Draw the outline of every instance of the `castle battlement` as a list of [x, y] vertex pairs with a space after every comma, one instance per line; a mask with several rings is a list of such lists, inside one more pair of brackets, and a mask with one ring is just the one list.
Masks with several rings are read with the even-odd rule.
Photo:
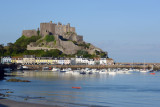
[[[40, 23], [40, 34], [41, 36], [52, 35], [61, 35], [62, 36], [68, 32], [71, 32], [76, 33], [75, 28], [76, 27], [71, 27], [69, 22], [67, 25], [62, 25], [62, 23], [58, 22], [58, 24], [54, 23], [53, 24], [51, 20], [50, 22], [46, 23]], [[32, 35], [37, 36], [37, 32], [34, 28], [34, 30], [23, 30], [22, 35], [29, 37], [34, 36]]]
[[70, 27], [70, 26], [69, 22], [67, 25], [62, 25], [59, 21], [58, 24], [54, 23], [53, 24], [51, 20], [50, 23], [41, 23], [40, 26], [40, 32], [42, 33], [39, 33], [43, 36], [48, 35], [63, 35], [68, 32], [72, 32], [77, 33], [75, 31], [75, 27]]

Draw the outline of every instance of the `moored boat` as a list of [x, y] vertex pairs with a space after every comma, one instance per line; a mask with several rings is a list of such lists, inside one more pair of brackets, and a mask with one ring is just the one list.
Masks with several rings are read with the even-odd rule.
[[52, 71], [55, 72], [60, 72], [60, 69], [58, 68], [52, 68]]

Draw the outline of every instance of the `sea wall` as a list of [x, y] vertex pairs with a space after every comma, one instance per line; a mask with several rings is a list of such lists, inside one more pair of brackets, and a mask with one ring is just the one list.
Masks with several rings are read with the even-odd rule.
[[[121, 68], [125, 68], [129, 69], [133, 67], [130, 65], [25, 65], [32, 69], [37, 70], [42, 70], [43, 67], [49, 67], [53, 68], [54, 67], [63, 69], [64, 68], [70, 68], [75, 69], [80, 68], [80, 69], [84, 68], [99, 69], [108, 69], [109, 68], [114, 69]], [[139, 66], [134, 66], [135, 69], [143, 69], [144, 67], [141, 65], [137, 65]], [[160, 69], [160, 66], [155, 66], [154, 69], [156, 70]], [[145, 68], [149, 69], [151, 68], [151, 65], [149, 65]]]

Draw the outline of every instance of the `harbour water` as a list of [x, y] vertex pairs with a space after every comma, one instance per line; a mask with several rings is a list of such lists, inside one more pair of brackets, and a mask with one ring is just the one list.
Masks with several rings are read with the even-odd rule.
[[[158, 107], [160, 104], [160, 73], [158, 72], [154, 75], [150, 75], [150, 73], [141, 73], [137, 72], [129, 74], [118, 74], [114, 75], [100, 74], [93, 74], [89, 75], [89, 74], [85, 75], [77, 74], [75, 75], [67, 73], [42, 72], [37, 72], [33, 71], [24, 76], [17, 76], [13, 78], [16, 78], [26, 80], [30, 80], [31, 82], [24, 83], [22, 82], [6, 82], [6, 80], [0, 81], [0, 89], [9, 89], [15, 93], [10, 93], [8, 98], [13, 100], [25, 102], [29, 102], [36, 103], [52, 105], [59, 105], [67, 107], [107, 107], [105, 106], [116, 107]], [[71, 87], [81, 87], [81, 89], [75, 89]], [[6, 77], [7, 80], [14, 77]], [[6, 92], [2, 90], [0, 93]]]

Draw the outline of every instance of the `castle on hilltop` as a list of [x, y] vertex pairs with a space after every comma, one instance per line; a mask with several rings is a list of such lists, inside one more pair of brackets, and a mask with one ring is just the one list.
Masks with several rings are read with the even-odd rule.
[[[51, 20], [50, 22], [46, 23], [40, 23], [40, 30], [39, 28], [36, 30], [23, 30], [22, 35], [27, 37], [36, 36], [41, 36], [41, 38], [35, 42], [31, 42], [31, 43], [27, 45], [27, 50], [48, 50], [57, 49], [61, 51], [66, 54], [76, 54], [79, 50], [88, 52], [90, 54], [94, 54], [98, 52], [99, 54], [101, 53], [105, 53], [101, 49], [96, 47], [91, 44], [84, 41], [83, 40], [83, 36], [77, 35], [75, 27], [71, 27], [69, 23], [66, 25], [62, 25], [59, 21], [58, 24], [54, 23], [53, 24]], [[49, 35], [52, 39], [54, 38], [54, 40], [52, 40], [48, 42], [46, 39]]]
[[58, 22], [58, 24], [54, 23], [53, 24], [51, 20], [49, 23], [40, 23], [40, 31], [39, 28], [36, 30], [35, 29], [31, 30], [23, 30], [22, 35], [29, 37], [33, 36], [37, 36], [39, 34], [36, 32], [40, 32], [40, 36], [44, 36], [43, 37], [47, 35], [58, 35], [63, 37], [64, 38], [75, 41], [81, 41], [82, 43], [83, 39], [83, 36], [77, 35], [73, 37], [73, 34], [72, 37], [66, 37], [67, 33], [73, 33], [71, 34], [75, 33], [76, 35], [75, 27], [71, 27], [69, 22], [67, 25], [62, 25], [62, 23]]

